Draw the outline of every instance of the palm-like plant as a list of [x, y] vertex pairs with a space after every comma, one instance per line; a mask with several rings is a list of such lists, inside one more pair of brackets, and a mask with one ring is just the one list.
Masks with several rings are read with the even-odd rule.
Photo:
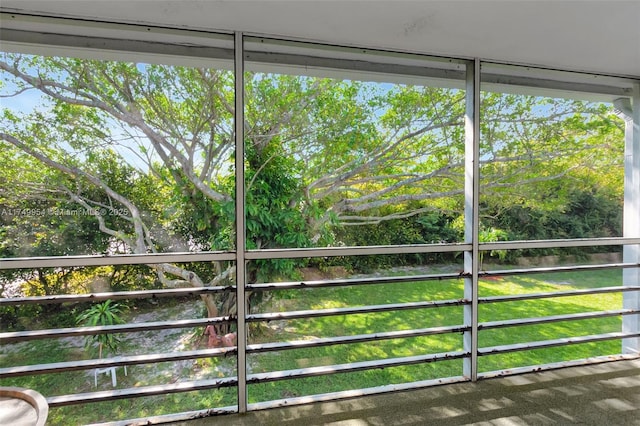
[[[94, 305], [80, 314], [77, 318], [77, 323], [87, 326], [109, 326], [123, 323], [124, 322], [119, 315], [122, 311], [119, 305], [109, 300]], [[111, 333], [106, 333], [102, 334], [90, 335], [85, 337], [85, 349], [92, 349], [97, 342], [98, 350], [98, 357], [102, 359], [103, 351], [115, 354], [117, 352], [120, 341], [118, 337]]]

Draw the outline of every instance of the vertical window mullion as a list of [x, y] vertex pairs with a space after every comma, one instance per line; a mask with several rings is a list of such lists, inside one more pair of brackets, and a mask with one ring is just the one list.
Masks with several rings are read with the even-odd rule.
[[[624, 211], [623, 236], [629, 238], [635, 238], [640, 237], [640, 83], [634, 83], [633, 98], [631, 111], [624, 111], [625, 119], [625, 156], [624, 165], [625, 169], [624, 188]], [[636, 333], [640, 331], [640, 315], [627, 315], [622, 318], [622, 332], [627, 333]], [[623, 286], [640, 286], [640, 268], [625, 268], [623, 272]], [[623, 249], [623, 263], [640, 263], [640, 245], [626, 245]], [[640, 292], [623, 292], [623, 309], [640, 309]], [[622, 340], [622, 354], [636, 354], [640, 352], [640, 338], [635, 337]], [[630, 117], [627, 113], [631, 113]]]
[[464, 350], [472, 355], [464, 361], [463, 374], [473, 381], [477, 380], [478, 326], [478, 299], [479, 237], [479, 147], [480, 69], [480, 61], [477, 59], [467, 65], [466, 93], [465, 132], [465, 243], [472, 243], [472, 250], [464, 252], [464, 269], [465, 275], [464, 292], [465, 298], [471, 302], [464, 307], [464, 323], [472, 329], [464, 333]]
[[234, 47], [235, 51], [234, 64], [235, 100], [235, 171], [236, 209], [235, 213], [236, 227], [236, 267], [237, 341], [238, 412], [243, 413], [247, 412], [246, 353], [247, 340], [246, 325], [246, 305], [245, 301], [246, 267], [245, 255], [246, 251], [245, 194], [244, 153], [244, 62], [243, 35], [240, 31], [235, 34]]

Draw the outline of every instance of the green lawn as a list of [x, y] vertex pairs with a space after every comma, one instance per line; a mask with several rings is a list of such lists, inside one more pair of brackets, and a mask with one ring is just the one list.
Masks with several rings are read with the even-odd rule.
[[[186, 411], [236, 405], [237, 399], [235, 387], [221, 390], [200, 391], [72, 406], [51, 408], [49, 413], [48, 424], [55, 425], [83, 424], [150, 416]], [[121, 367], [117, 369], [117, 389], [174, 383], [180, 381], [187, 381], [216, 378], [236, 375], [235, 357], [139, 365], [129, 365], [127, 377]], [[39, 364], [87, 359], [91, 357], [83, 348], [83, 339], [62, 339], [38, 340], [12, 345], [6, 345], [0, 348], [0, 367]], [[0, 379], [0, 386], [18, 386], [37, 390], [46, 397], [70, 394], [114, 390], [109, 375], [99, 375], [97, 389], [94, 385], [93, 370], [78, 371], [4, 379]], [[203, 330], [189, 329], [174, 329], [163, 332], [149, 331], [129, 334], [123, 337], [121, 353], [131, 355], [196, 349], [197, 341]], [[154, 321], [164, 319], [182, 319], [198, 315], [200, 302], [184, 302], [166, 301], [158, 306], [131, 310], [122, 317], [127, 321]]]
[[[463, 307], [412, 310], [275, 322], [251, 327], [250, 343], [307, 339], [463, 324]], [[250, 373], [257, 373], [462, 350], [462, 334], [441, 335], [256, 354], [248, 356]], [[262, 312], [372, 305], [463, 298], [463, 280], [443, 280], [385, 285], [363, 285], [347, 287], [274, 292], [258, 308]], [[462, 375], [462, 359], [440, 362], [249, 385], [249, 401], [253, 402], [375, 386]], [[235, 388], [57, 408], [50, 410], [50, 425], [74, 424], [148, 416], [236, 404]], [[504, 295], [620, 285], [622, 273], [618, 270], [543, 274], [482, 280], [479, 290], [480, 296]], [[600, 294], [596, 295], [480, 305], [479, 313], [480, 322], [613, 309], [621, 309], [622, 294]], [[621, 317], [559, 322], [536, 326], [516, 327], [480, 331], [479, 338], [480, 347], [620, 331]], [[176, 365], [130, 366], [126, 378], [119, 369], [118, 388], [235, 375], [235, 360], [214, 358]], [[480, 357], [479, 372], [620, 353], [620, 341], [603, 342]], [[18, 350], [0, 349], [0, 366], [67, 361], [86, 357], [82, 348], [70, 346], [63, 341], [35, 341], [21, 344]], [[73, 372], [42, 376], [0, 380], [0, 385], [34, 388], [46, 396], [95, 391], [92, 372]], [[112, 390], [108, 377], [103, 376], [97, 390]], [[138, 353], [134, 339], [128, 339], [125, 353]], [[175, 337], [168, 337], [164, 344], [175, 344]], [[196, 336], [198, 331], [186, 330]]]
[[[293, 321], [261, 328], [252, 337], [254, 342], [308, 339], [318, 337], [365, 334], [388, 331], [463, 324], [463, 307], [448, 307], [442, 308], [328, 317]], [[333, 346], [322, 348], [293, 350], [249, 356], [249, 361], [254, 373], [409, 356], [463, 350], [462, 334], [442, 335]], [[463, 298], [463, 280], [443, 280], [387, 285], [373, 285], [300, 291], [295, 298], [273, 298], [269, 311], [327, 308]], [[249, 398], [252, 402], [321, 393], [462, 375], [462, 360], [450, 361], [341, 374], [329, 377], [319, 377], [253, 385], [249, 386]], [[480, 280], [479, 296], [488, 296], [559, 291], [573, 289], [614, 286], [621, 284], [621, 272], [617, 270], [582, 272], [554, 273]], [[598, 294], [588, 296], [552, 298], [521, 302], [500, 303], [481, 305], [479, 309], [479, 322], [533, 317], [537, 317], [622, 308], [622, 294]], [[533, 326], [512, 327], [481, 331], [478, 344], [483, 347], [620, 331], [621, 317], [609, 318], [559, 322]], [[481, 357], [478, 364], [480, 372], [619, 353], [621, 344], [615, 340], [596, 343], [526, 351]]]

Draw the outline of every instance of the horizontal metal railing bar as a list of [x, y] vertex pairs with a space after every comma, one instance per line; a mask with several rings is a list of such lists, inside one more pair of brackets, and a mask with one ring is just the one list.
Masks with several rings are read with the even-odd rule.
[[489, 303], [509, 302], [518, 301], [523, 301], [537, 299], [561, 297], [580, 296], [584, 295], [597, 294], [613, 293], [633, 291], [640, 291], [640, 286], [616, 286], [612, 287], [592, 288], [550, 292], [510, 295], [492, 296], [482, 297], [478, 298], [478, 303], [482, 304]]
[[576, 247], [605, 246], [620, 245], [633, 245], [640, 244], [640, 238], [620, 237], [607, 237], [605, 238], [590, 238], [568, 239], [532, 240], [506, 241], [480, 243], [480, 250], [484, 251], [499, 250], [530, 249], [542, 249], [553, 248]]
[[301, 281], [248, 284], [245, 288], [250, 291], [266, 291], [275, 290], [298, 289], [314, 288], [335, 287], [365, 285], [387, 284], [402, 283], [425, 281], [456, 279], [461, 278], [460, 272], [455, 273], [428, 274], [380, 277], [354, 278], [348, 278], [328, 280]]
[[5, 377], [14, 377], [41, 374], [48, 374], [108, 367], [118, 367], [156, 363], [215, 357], [234, 355], [237, 351], [236, 347], [229, 347], [227, 348], [217, 348], [201, 350], [153, 354], [121, 356], [110, 358], [82, 360], [44, 364], [24, 365], [23, 366], [0, 368], [0, 376]]
[[[449, 252], [466, 251], [471, 250], [471, 244], [463, 243], [450, 243], [448, 244], [408, 245], [386, 246], [340, 247], [316, 248], [275, 249], [251, 250], [246, 252], [246, 258], [251, 260], [260, 259], [318, 257], [324, 257], [358, 255], [370, 255], [412, 253]], [[563, 239], [520, 241], [504, 241], [492, 243], [480, 243], [479, 246], [481, 251], [524, 249], [573, 247], [607, 246], [618, 245], [629, 245], [640, 244], [640, 238], [621, 237], [617, 238], [605, 238]]]
[[396, 304], [376, 305], [356, 307], [340, 308], [334, 308], [293, 311], [274, 313], [251, 314], [246, 317], [246, 322], [253, 322], [298, 319], [328, 316], [382, 312], [404, 310], [432, 308], [465, 305], [471, 303], [467, 300], [463, 299], [455, 299], [453, 300], [419, 302], [412, 302]]
[[[31, 304], [78, 303], [106, 300], [176, 297], [235, 291], [235, 286], [216, 286], [215, 287], [162, 289], [82, 294], [78, 295], [60, 295], [38, 296], [7, 298], [0, 298], [0, 306]], [[311, 288], [336, 287], [358, 285], [368, 285], [415, 282], [420, 281], [456, 279], [463, 277], [460, 273], [443, 273], [441, 274], [430, 274], [401, 276], [327, 280], [248, 284], [245, 288], [250, 291], [260, 291]], [[586, 265], [571, 267], [554, 267], [487, 271], [479, 272], [479, 276], [501, 276], [585, 270], [592, 270], [614, 268], [625, 268], [638, 267], [639, 264], [621, 263], [593, 265]], [[622, 289], [620, 290], [590, 289], [584, 290], [585, 294], [591, 292], [595, 293], [615, 291], [627, 291], [640, 290], [640, 287], [630, 287], [613, 287], [609, 289]], [[537, 297], [526, 295], [518, 295], [513, 297], [525, 299]], [[480, 298], [480, 303], [488, 303], [490, 298]], [[571, 291], [567, 293], [575, 293]]]
[[488, 271], [479, 271], [479, 276], [507, 276], [529, 274], [556, 273], [566, 272], [587, 271], [595, 270], [614, 269], [618, 268], [623, 269], [640, 267], [640, 263], [609, 263], [607, 264], [586, 265], [564, 266], [556, 266], [537, 268], [524, 268], [500, 270]]
[[[320, 376], [329, 374], [353, 372], [374, 369], [395, 367], [399, 366], [458, 359], [470, 356], [469, 352], [449, 352], [444, 353], [416, 356], [336, 365], [247, 375], [247, 383], [252, 384], [299, 378]], [[184, 382], [166, 385], [159, 385], [110, 391], [105, 391], [57, 396], [46, 398], [49, 406], [53, 407], [85, 403], [89, 403], [136, 397], [144, 397], [158, 395], [228, 387], [237, 385], [237, 377], [230, 377], [221, 379]]]
[[84, 426], [136, 426], [173, 423], [199, 419], [215, 416], [238, 413], [238, 409], [237, 404], [233, 406], [230, 406], [211, 408], [199, 410], [152, 416], [116, 421], [110, 421], [102, 423], [93, 423]]
[[445, 378], [420, 381], [396, 384], [385, 385], [374, 387], [320, 394], [254, 403], [248, 405], [249, 410], [253, 411], [284, 407], [343, 399], [352, 398], [402, 391], [412, 390], [441, 385], [459, 383], [469, 381], [469, 378], [464, 376], [454, 376]]
[[[167, 263], [183, 263], [213, 261], [233, 261], [237, 257], [235, 251], [217, 251], [213, 252], [150, 253], [146, 254], [94, 255], [61, 256], [14, 258], [1, 258], [0, 263], [0, 270], [41, 268], [48, 267], [82, 267], [120, 265], [152, 264]], [[245, 257], [250, 260], [263, 259], [294, 258], [374, 255], [376, 254], [419, 253], [442, 252], [453, 252], [469, 250], [471, 245], [462, 243], [445, 244], [411, 245], [385, 246], [342, 247], [251, 250], [246, 252]]]
[[[462, 272], [455, 273], [427, 274], [417, 275], [363, 278], [349, 278], [330, 280], [303, 281], [270, 283], [248, 284], [245, 289], [252, 291], [264, 291], [311, 288], [337, 287], [346, 286], [400, 283], [424, 281], [457, 279], [466, 277]], [[640, 264], [630, 263], [615, 263], [611, 264], [589, 265], [571, 266], [563, 266], [539, 268], [524, 268], [508, 270], [484, 271], [479, 272], [479, 277], [492, 276], [500, 276], [517, 275], [537, 273], [570, 272], [584, 270], [594, 270], [618, 268], [628, 268], [639, 267]]]
[[172, 263], [183, 263], [217, 261], [233, 261], [236, 257], [235, 252], [230, 251], [228, 252], [217, 251], [213, 252], [191, 252], [169, 253], [128, 254], [108, 255], [88, 255], [66, 256], [37, 257], [15, 258], [2, 258], [0, 261], [0, 270], [67, 267], [86, 267], [97, 266], [126, 265]]
[[345, 364], [340, 364], [271, 372], [251, 374], [247, 375], [247, 384], [253, 384], [285, 380], [320, 376], [332, 374], [354, 372], [373, 369], [381, 369], [393, 367], [425, 363], [458, 359], [471, 356], [469, 352], [456, 351], [434, 354], [422, 355], [370, 361], [364, 361]]
[[[38, 296], [7, 298], [0, 298], [0, 306], [7, 306], [29, 304], [79, 303], [109, 300], [176, 297], [235, 291], [235, 286], [216, 286], [214, 287], [163, 289], [83, 294], [79, 295], [60, 295]], [[260, 291], [349, 286], [415, 282], [420, 281], [457, 279], [464, 276], [459, 273], [445, 273], [441, 274], [429, 274], [402, 276], [325, 280], [248, 284], [245, 288], [250, 291]], [[501, 276], [584, 270], [593, 270], [613, 268], [625, 268], [638, 267], [638, 264], [622, 263], [594, 265], [586, 265], [571, 267], [554, 267], [488, 271], [479, 272], [479, 276]], [[593, 293], [640, 290], [640, 287], [630, 287], [614, 287], [598, 289], [588, 289], [567, 292], [569, 296], [582, 290], [585, 294]], [[489, 303], [503, 297], [507, 298], [510, 296], [499, 296], [493, 300], [489, 298], [479, 298], [480, 303]], [[516, 295], [514, 299], [526, 300], [530, 298], [538, 298], [533, 295]]]
[[460, 252], [471, 249], [471, 245], [464, 243], [450, 243], [446, 244], [430, 244], [367, 246], [334, 247], [316, 248], [267, 249], [257, 250], [250, 250], [245, 253], [246, 260], [271, 259], [287, 259], [317, 257], [355, 256], [378, 255], [404, 254], [419, 253], [431, 253]]
[[488, 379], [535, 372], [552, 370], [569, 367], [575, 367], [589, 365], [593, 365], [616, 361], [640, 359], [640, 355], [636, 354], [617, 354], [615, 355], [607, 355], [587, 358], [576, 360], [565, 361], [529, 366], [519, 367], [502, 370], [496, 370], [482, 373], [478, 373], [478, 379]]
[[173, 383], [175, 384], [156, 385], [108, 391], [103, 391], [64, 395], [48, 397], [46, 399], [50, 407], [56, 407], [69, 405], [100, 402], [120, 399], [152, 396], [212, 389], [235, 386], [237, 385], [237, 377], [228, 377], [224, 378]]
[[[459, 383], [469, 381], [469, 377], [461, 376], [455, 376], [446, 378], [387, 385], [360, 389], [341, 391], [268, 401], [248, 404], [248, 411], [255, 411], [282, 407], [288, 407], [312, 403], [331, 401], [410, 390], [414, 390], [442, 385]], [[237, 406], [223, 407], [148, 417], [88, 425], [89, 426], [123, 426], [166, 423], [193, 420], [223, 414], [237, 413]]]
[[37, 330], [0, 333], [0, 343], [3, 344], [13, 342], [52, 338], [93, 335], [111, 333], [142, 332], [152, 330], [160, 330], [172, 328], [205, 327], [210, 324], [234, 322], [236, 318], [228, 317], [213, 317], [213, 318], [178, 320], [134, 323], [106, 326], [95, 326]]
[[588, 312], [541, 317], [513, 319], [509, 320], [485, 322], [479, 323], [477, 328], [480, 330], [486, 330], [509, 327], [533, 325], [555, 322], [600, 318], [616, 316], [640, 314], [640, 309], [621, 309], [617, 310]]
[[[466, 251], [471, 250], [471, 244], [463, 243], [451, 243], [447, 244], [406, 245], [388, 246], [337, 247], [319, 248], [268, 249], [247, 251], [245, 255], [248, 260], [263, 259], [321, 257], [394, 254], [405, 253], [429, 253]], [[627, 237], [613, 238], [605, 238], [563, 239], [519, 241], [504, 241], [492, 243], [480, 243], [479, 246], [481, 251], [546, 248], [580, 247], [626, 245], [640, 244], [640, 238], [631, 238]]]
[[[237, 254], [233, 251], [217, 251], [212, 252], [151, 253], [143, 254], [63, 256], [16, 258], [3, 258], [0, 262], [0, 270], [40, 268], [47, 267], [79, 267], [138, 264], [179, 263], [214, 261], [233, 261]], [[245, 253], [245, 258], [249, 260], [266, 259], [323, 257], [378, 255], [409, 253], [430, 253], [467, 251], [471, 249], [471, 244], [463, 243], [443, 244], [345, 247], [305, 248], [250, 250]], [[620, 238], [605, 238], [517, 241], [508, 241], [488, 243], [480, 243], [480, 251], [523, 249], [628, 245], [640, 244], [640, 238]]]
[[617, 332], [595, 335], [579, 336], [540, 341], [488, 347], [478, 348], [478, 356], [493, 355], [521, 351], [569, 345], [611, 340], [638, 337], [640, 336], [640, 332], [629, 333]]
[[348, 344], [375, 341], [396, 339], [435, 335], [453, 333], [461, 333], [470, 329], [469, 326], [460, 325], [437, 327], [423, 329], [405, 330], [367, 334], [326, 338], [316, 338], [314, 339], [258, 344], [247, 345], [247, 353], [261, 353], [265, 352], [296, 349], [326, 346], [340, 344]]
[[41, 296], [20, 297], [8, 298], [0, 298], [0, 306], [36, 304], [75, 303], [81, 303], [94, 302], [106, 300], [121, 300], [132, 299], [180, 297], [205, 294], [235, 291], [235, 286], [215, 286], [213, 287], [177, 288], [167, 289], [162, 289], [131, 291], [79, 294], [72, 294]]

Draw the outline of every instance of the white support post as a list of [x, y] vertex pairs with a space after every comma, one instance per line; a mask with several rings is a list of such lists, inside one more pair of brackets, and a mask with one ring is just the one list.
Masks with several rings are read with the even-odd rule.
[[246, 263], [245, 259], [246, 247], [245, 206], [244, 141], [244, 47], [243, 34], [238, 31], [235, 35], [235, 65], [234, 69], [235, 79], [235, 165], [236, 213], [235, 217], [236, 223], [236, 274], [237, 320], [237, 369], [238, 413], [247, 413], [248, 391], [247, 387], [246, 350], [247, 345], [245, 288], [246, 282]]
[[466, 91], [465, 131], [465, 243], [472, 244], [472, 249], [464, 252], [464, 270], [465, 274], [464, 293], [464, 298], [472, 302], [464, 306], [464, 324], [472, 329], [464, 333], [463, 344], [465, 352], [470, 352], [471, 356], [464, 359], [463, 374], [473, 381], [477, 381], [478, 337], [478, 294], [479, 242], [478, 238], [479, 232], [479, 150], [480, 70], [480, 62], [478, 59], [467, 65]]
[[[624, 188], [624, 212], [623, 235], [631, 238], [640, 237], [640, 83], [634, 83], [631, 117], [626, 117], [625, 132], [625, 156], [624, 165], [625, 169]], [[625, 315], [622, 319], [622, 331], [628, 333], [640, 333], [640, 315]], [[623, 270], [623, 286], [640, 286], [640, 268], [628, 268]], [[625, 245], [623, 251], [623, 262], [628, 263], [640, 263], [640, 245]], [[623, 309], [640, 309], [640, 292], [633, 291], [623, 293]], [[622, 339], [622, 354], [640, 354], [640, 337]]]

